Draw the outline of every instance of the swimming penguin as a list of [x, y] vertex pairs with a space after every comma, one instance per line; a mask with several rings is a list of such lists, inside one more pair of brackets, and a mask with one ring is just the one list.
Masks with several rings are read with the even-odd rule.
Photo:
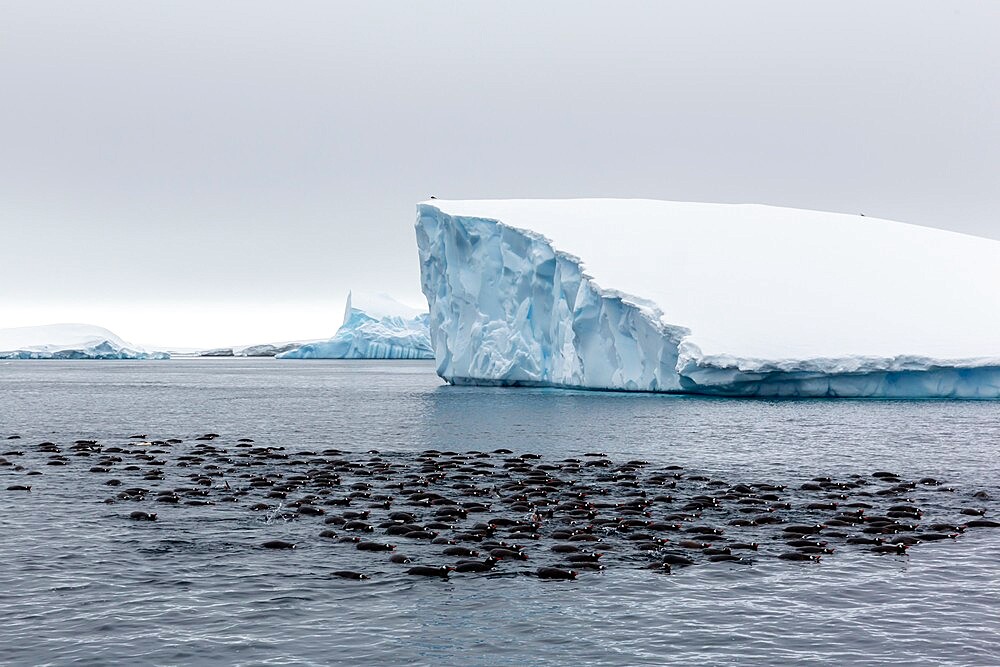
[[341, 570], [330, 573], [332, 577], [333, 576], [341, 578], [357, 580], [362, 580], [369, 579], [369, 576], [358, 572]]
[[[570, 535], [566, 539], [573, 541], [579, 541], [596, 542], [603, 541], [601, 537], [592, 533], [579, 533]], [[532, 539], [538, 539], [539, 535], [536, 533], [528, 535]], [[511, 537], [516, 539], [516, 535], [527, 535], [524, 533], [512, 533]], [[669, 530], [669, 528], [664, 528], [661, 530]]]
[[788, 553], [783, 553], [778, 556], [778, 559], [798, 561], [819, 561], [822, 557], [817, 554], [809, 554], [797, 552], [786, 552]]
[[458, 546], [452, 546], [443, 550], [443, 554], [448, 556], [471, 557], [477, 557], [480, 553], [475, 550]]
[[460, 561], [455, 567], [455, 571], [461, 573], [478, 573], [492, 571], [496, 566], [496, 561], [490, 557], [482, 561]]
[[801, 547], [825, 547], [828, 543], [824, 541], [819, 541], [802, 539], [788, 540], [786, 543], [790, 546], [798, 548]]
[[817, 524], [813, 525], [791, 525], [783, 528], [783, 532], [791, 534], [798, 534], [802, 535], [809, 534], [814, 534], [820, 532], [825, 526], [821, 524]]
[[906, 555], [909, 545], [901, 543], [897, 544], [884, 544], [876, 546], [871, 549], [872, 552], [882, 554], [887, 554]]
[[31, 485], [12, 485], [7, 487], [7, 491], [31, 491]]
[[707, 556], [727, 555], [731, 555], [731, 549], [727, 547], [721, 547], [719, 548], [708, 548], [704, 549], [702, 553]]
[[924, 541], [936, 541], [948, 539], [955, 539], [959, 537], [959, 533], [922, 533], [918, 535], [919, 540]]
[[710, 546], [708, 543], [689, 540], [682, 540], [676, 544], [682, 548], [699, 549], [699, 550], [707, 548]]
[[129, 516], [130, 519], [142, 521], [155, 521], [157, 517], [157, 513], [149, 513], [141, 511], [133, 511]]
[[553, 546], [552, 545], [551, 550], [556, 553], [573, 553], [579, 551], [579, 547], [573, 545], [565, 544], [557, 544]]
[[598, 571], [606, 569], [604, 565], [598, 562], [591, 562], [585, 561], [583, 562], [571, 562], [563, 564], [558, 564], [557, 567], [564, 569], [568, 569], [591, 570]]
[[391, 551], [395, 550], [396, 546], [391, 544], [361, 541], [356, 544], [356, 549], [362, 551]]
[[806, 554], [832, 554], [836, 551], [830, 547], [806, 546], [796, 548], [798, 552]]
[[409, 564], [413, 561], [408, 557], [402, 554], [395, 554], [390, 557], [390, 562], [401, 564]]
[[374, 526], [370, 525], [363, 521], [349, 521], [342, 526], [346, 530], [358, 530], [368, 532], [374, 531]]
[[941, 531], [951, 533], [955, 533], [964, 532], [965, 528], [964, 525], [960, 525], [939, 523], [928, 525], [927, 529], [934, 531]]
[[407, 574], [415, 576], [438, 577], [448, 579], [449, 572], [454, 569], [447, 566], [434, 567], [426, 566], [415, 566], [407, 570]]
[[295, 544], [280, 540], [269, 540], [271, 541], [264, 542], [261, 546], [266, 549], [292, 549], [297, 548]]
[[577, 572], [574, 570], [565, 570], [553, 567], [540, 567], [536, 572], [536, 576], [543, 579], [549, 579], [572, 580], [577, 578]]
[[811, 510], [836, 510], [839, 505], [835, 502], [824, 503], [820, 502], [813, 503], [806, 504], [806, 509]]
[[[434, 540], [438, 535], [438, 533], [434, 531], [420, 530], [411, 530], [403, 535], [404, 537], [412, 539], [419, 539]], [[350, 523], [356, 523], [355, 521]]]
[[730, 554], [718, 554], [709, 556], [709, 562], [725, 562], [748, 563], [752, 562], [750, 559]]
[[598, 562], [603, 555], [601, 552], [588, 552], [586, 553], [576, 553], [567, 555], [565, 558], [568, 562], [576, 563], [593, 562]]

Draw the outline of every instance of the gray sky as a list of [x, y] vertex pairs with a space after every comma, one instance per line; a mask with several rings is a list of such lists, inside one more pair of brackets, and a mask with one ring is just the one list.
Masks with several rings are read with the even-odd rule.
[[433, 195], [451, 198], [607, 196], [774, 204], [872, 215], [1000, 238], [1000, 177], [1000, 2], [801, 2], [490, 2], [183, 2], [35, 2], [0, 3], [0, 327], [67, 321], [99, 323], [138, 343], [204, 346], [330, 336], [339, 324], [347, 289], [386, 291], [409, 303], [421, 304], [413, 226], [415, 202]]

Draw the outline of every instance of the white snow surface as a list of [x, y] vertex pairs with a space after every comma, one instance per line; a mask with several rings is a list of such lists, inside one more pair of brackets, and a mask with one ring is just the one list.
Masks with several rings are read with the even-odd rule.
[[0, 358], [72, 358], [163, 359], [170, 357], [166, 353], [149, 351], [139, 346], [128, 343], [109, 330], [102, 327], [86, 324], [68, 323], [0, 329]]
[[401, 303], [384, 293], [350, 292], [347, 298], [343, 323], [333, 338], [303, 345], [297, 348], [275, 355], [280, 359], [433, 359], [427, 313]]
[[765, 206], [604, 199], [540, 200], [426, 201], [418, 206], [417, 232], [424, 294], [428, 299], [439, 372], [447, 381], [757, 395], [927, 396], [1000, 397], [1000, 242], [870, 217]]

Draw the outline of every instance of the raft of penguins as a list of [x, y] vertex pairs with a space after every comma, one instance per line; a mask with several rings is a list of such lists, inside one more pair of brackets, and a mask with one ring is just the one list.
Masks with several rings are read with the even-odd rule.
[[538, 454], [499, 449], [491, 451], [353, 452], [335, 448], [302, 452], [209, 433], [189, 439], [150, 439], [138, 433], [110, 445], [88, 438], [61, 445], [50, 441], [27, 445], [20, 435], [8, 435], [0, 460], [3, 487], [9, 493], [36, 493], [55, 473], [89, 475], [106, 489], [111, 521], [154, 522], [161, 530], [182, 512], [209, 512], [218, 506], [245, 509], [244, 519], [258, 523], [260, 539], [252, 548], [282, 550], [317, 546], [344, 551], [344, 569], [331, 570], [330, 575], [350, 579], [395, 576], [446, 578], [457, 574], [499, 576], [527, 574], [544, 579], [572, 580], [610, 568], [633, 567], [667, 575], [703, 565], [743, 567], [767, 558], [813, 565], [845, 553], [904, 558], [930, 543], [957, 540], [983, 529], [1000, 527], [992, 517], [993, 499], [987, 491], [963, 492], [931, 477], [910, 479], [886, 470], [787, 482], [725, 479], [673, 465], [656, 465], [644, 460], [615, 461], [599, 451], [551, 461]]

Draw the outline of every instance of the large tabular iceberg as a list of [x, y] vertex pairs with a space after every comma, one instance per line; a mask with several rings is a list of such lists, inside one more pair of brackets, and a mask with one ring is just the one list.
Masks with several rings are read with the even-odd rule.
[[169, 353], [149, 351], [126, 342], [110, 331], [101, 327], [84, 324], [54, 324], [48, 325], [0, 329], [0, 359], [169, 359]]
[[454, 384], [524, 385], [744, 396], [793, 396], [1000, 398], [1000, 242], [875, 218], [764, 206], [597, 199], [583, 200], [429, 201], [418, 205], [417, 233], [423, 291], [430, 307], [430, 328], [440, 377]]
[[344, 322], [334, 337], [327, 341], [311, 343], [277, 355], [279, 359], [434, 359], [428, 326], [428, 315], [398, 302], [385, 294], [349, 294], [345, 311]]

